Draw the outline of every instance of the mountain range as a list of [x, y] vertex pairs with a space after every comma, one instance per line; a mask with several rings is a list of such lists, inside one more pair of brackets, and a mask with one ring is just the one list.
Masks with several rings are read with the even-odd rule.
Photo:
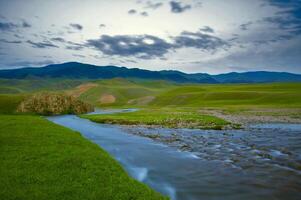
[[30, 67], [15, 69], [0, 70], [0, 78], [7, 79], [22, 79], [34, 77], [41, 78], [57, 78], [80, 79], [100, 79], [123, 78], [151, 79], [156, 80], [163, 80], [172, 81], [180, 83], [256, 83], [279, 82], [301, 82], [301, 74], [296, 74], [284, 72], [275, 72], [259, 71], [238, 73], [234, 72], [224, 74], [214, 75], [203, 73], [198, 73], [190, 74], [172, 70], [153, 71], [135, 68], [131, 68], [112, 66], [98, 66], [74, 62], [67, 62], [69, 63], [54, 64], [43, 67]]

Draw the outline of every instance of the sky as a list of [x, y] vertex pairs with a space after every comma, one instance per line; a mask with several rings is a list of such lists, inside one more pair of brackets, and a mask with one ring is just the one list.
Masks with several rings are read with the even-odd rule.
[[301, 73], [301, 0], [166, 0], [49, 0], [45, 1], [37, 0], [0, 0], [0, 69], [6, 69], [24, 67], [38, 67], [50, 64], [74, 61], [98, 65], [108, 65], [125, 66], [131, 68], [135, 67], [152, 70], [178, 70], [190, 73], [204, 73], [215, 74], [231, 72], [258, 71], [283, 71], [297, 73]]

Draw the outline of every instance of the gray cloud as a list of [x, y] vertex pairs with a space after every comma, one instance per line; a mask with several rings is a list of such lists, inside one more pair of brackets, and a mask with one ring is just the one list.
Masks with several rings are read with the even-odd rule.
[[47, 65], [54, 64], [54, 62], [50, 60], [44, 60], [42, 61], [20, 61], [14, 62], [7, 64], [8, 66], [15, 67], [27, 67], [38, 66], [42, 66]]
[[52, 43], [48, 41], [40, 42], [34, 42], [30, 40], [28, 40], [27, 43], [30, 44], [31, 44], [31, 46], [35, 48], [40, 48], [42, 49], [47, 48], [58, 48], [58, 46], [53, 44]]
[[12, 40], [0, 39], [0, 42], [5, 43], [18, 44], [22, 43], [22, 41], [18, 40]]
[[154, 9], [154, 10], [159, 8], [159, 7], [163, 6], [163, 3], [160, 2], [154, 3], [150, 1], [147, 1], [146, 4], [145, 8], [147, 8]]
[[214, 29], [208, 26], [204, 26], [203, 28], [200, 28], [200, 31], [210, 33], [214, 33], [215, 32]]
[[17, 27], [19, 27], [15, 24], [10, 22], [0, 22], [0, 31], [10, 31]]
[[70, 50], [74, 50], [78, 51], [83, 49], [83, 48], [86, 46], [82, 44], [69, 41], [64, 42], [67, 44], [66, 49]]
[[191, 47], [204, 50], [210, 51], [229, 46], [229, 44], [225, 41], [220, 38], [210, 35], [199, 32], [193, 32], [183, 31], [180, 36], [174, 37], [174, 46], [177, 48], [187, 47]]
[[286, 35], [289, 36], [293, 37], [298, 36], [301, 34], [301, 4], [300, 0], [292, 0], [288, 1], [280, 0], [266, 0], [270, 6], [271, 5], [277, 7], [281, 10], [277, 12], [275, 16], [267, 17], [263, 19], [263, 23], [264, 22], [270, 23], [275, 25], [281, 30], [286, 31]]
[[248, 30], [249, 26], [250, 26], [254, 23], [252, 22], [248, 22], [240, 25], [240, 29], [244, 31]]
[[128, 14], [133, 15], [131, 14], [136, 14], [138, 12], [134, 9], [130, 9], [128, 12]]
[[98, 39], [94, 39], [88, 40], [86, 46], [88, 47], [92, 47], [100, 51], [106, 55], [131, 56], [143, 59], [161, 58], [170, 50], [175, 50], [181, 48], [185, 48], [190, 47], [199, 49], [207, 51], [213, 51], [229, 46], [227, 42], [217, 37], [199, 32], [193, 32], [183, 31], [181, 35], [171, 38], [173, 41], [170, 43], [158, 37], [150, 35], [119, 35], [115, 36], [103, 35]]
[[170, 1], [171, 12], [176, 13], [181, 13], [187, 10], [191, 9], [191, 5], [183, 5], [182, 7], [181, 2], [174, 1]]
[[56, 38], [51, 38], [51, 41], [58, 42], [62, 42], [63, 43], [67, 41], [63, 38], [61, 37], [54, 37]]
[[107, 26], [105, 24], [101, 24], [100, 23], [99, 28], [105, 28]]
[[82, 30], [83, 28], [83, 26], [79, 24], [75, 23], [72, 23], [68, 25], [72, 26], [71, 27], [77, 30]]
[[100, 51], [104, 54], [108, 55], [129, 56], [133, 56], [139, 58], [146, 59], [150, 59], [156, 57], [160, 57], [167, 53], [170, 48], [172, 48], [172, 45], [168, 43], [164, 40], [154, 36], [148, 35], [119, 35], [115, 36], [103, 35], [99, 39], [91, 40], [87, 40], [87, 46], [93, 47]]
[[4, 21], [0, 22], [0, 31], [12, 31], [17, 28], [29, 28], [32, 26], [29, 23], [23, 20], [21, 24], [20, 23], [16, 23]]
[[22, 27], [24, 28], [28, 28], [32, 27], [32, 25], [25, 21], [22, 22]]
[[148, 15], [149, 14], [145, 11], [144, 11], [139, 14], [142, 16], [147, 17]]

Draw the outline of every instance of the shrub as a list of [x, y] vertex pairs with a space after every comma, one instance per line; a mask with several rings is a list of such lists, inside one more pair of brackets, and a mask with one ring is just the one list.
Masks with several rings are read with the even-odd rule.
[[71, 114], [81, 114], [94, 111], [94, 107], [89, 104], [83, 102], [79, 100], [74, 97], [63, 94], [51, 93], [39, 93], [31, 96], [22, 101], [19, 105], [17, 109], [17, 112], [26, 113], [34, 113], [42, 115], [50, 115]]

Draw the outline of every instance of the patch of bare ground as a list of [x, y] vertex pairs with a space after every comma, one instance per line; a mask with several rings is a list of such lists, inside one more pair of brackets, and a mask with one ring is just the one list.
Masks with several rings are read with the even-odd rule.
[[77, 98], [82, 94], [91, 89], [98, 86], [98, 84], [92, 83], [84, 83], [86, 84], [82, 84], [78, 86], [74, 89], [70, 91], [67, 91], [67, 94], [76, 98]]
[[135, 99], [132, 99], [127, 102], [128, 104], [135, 105], [133, 104], [138, 105], [146, 105], [148, 104], [156, 98], [153, 96], [146, 96], [144, 97], [139, 98]]
[[99, 100], [100, 103], [103, 104], [110, 104], [115, 102], [116, 101], [116, 97], [110, 94], [105, 94], [101, 95], [101, 96]]
[[202, 113], [212, 115], [226, 120], [233, 123], [243, 124], [244, 125], [252, 123], [301, 123], [301, 109], [280, 109], [273, 108], [275, 109], [259, 109], [245, 110], [233, 112], [230, 112], [225, 110], [213, 109], [200, 109], [199, 111]]

